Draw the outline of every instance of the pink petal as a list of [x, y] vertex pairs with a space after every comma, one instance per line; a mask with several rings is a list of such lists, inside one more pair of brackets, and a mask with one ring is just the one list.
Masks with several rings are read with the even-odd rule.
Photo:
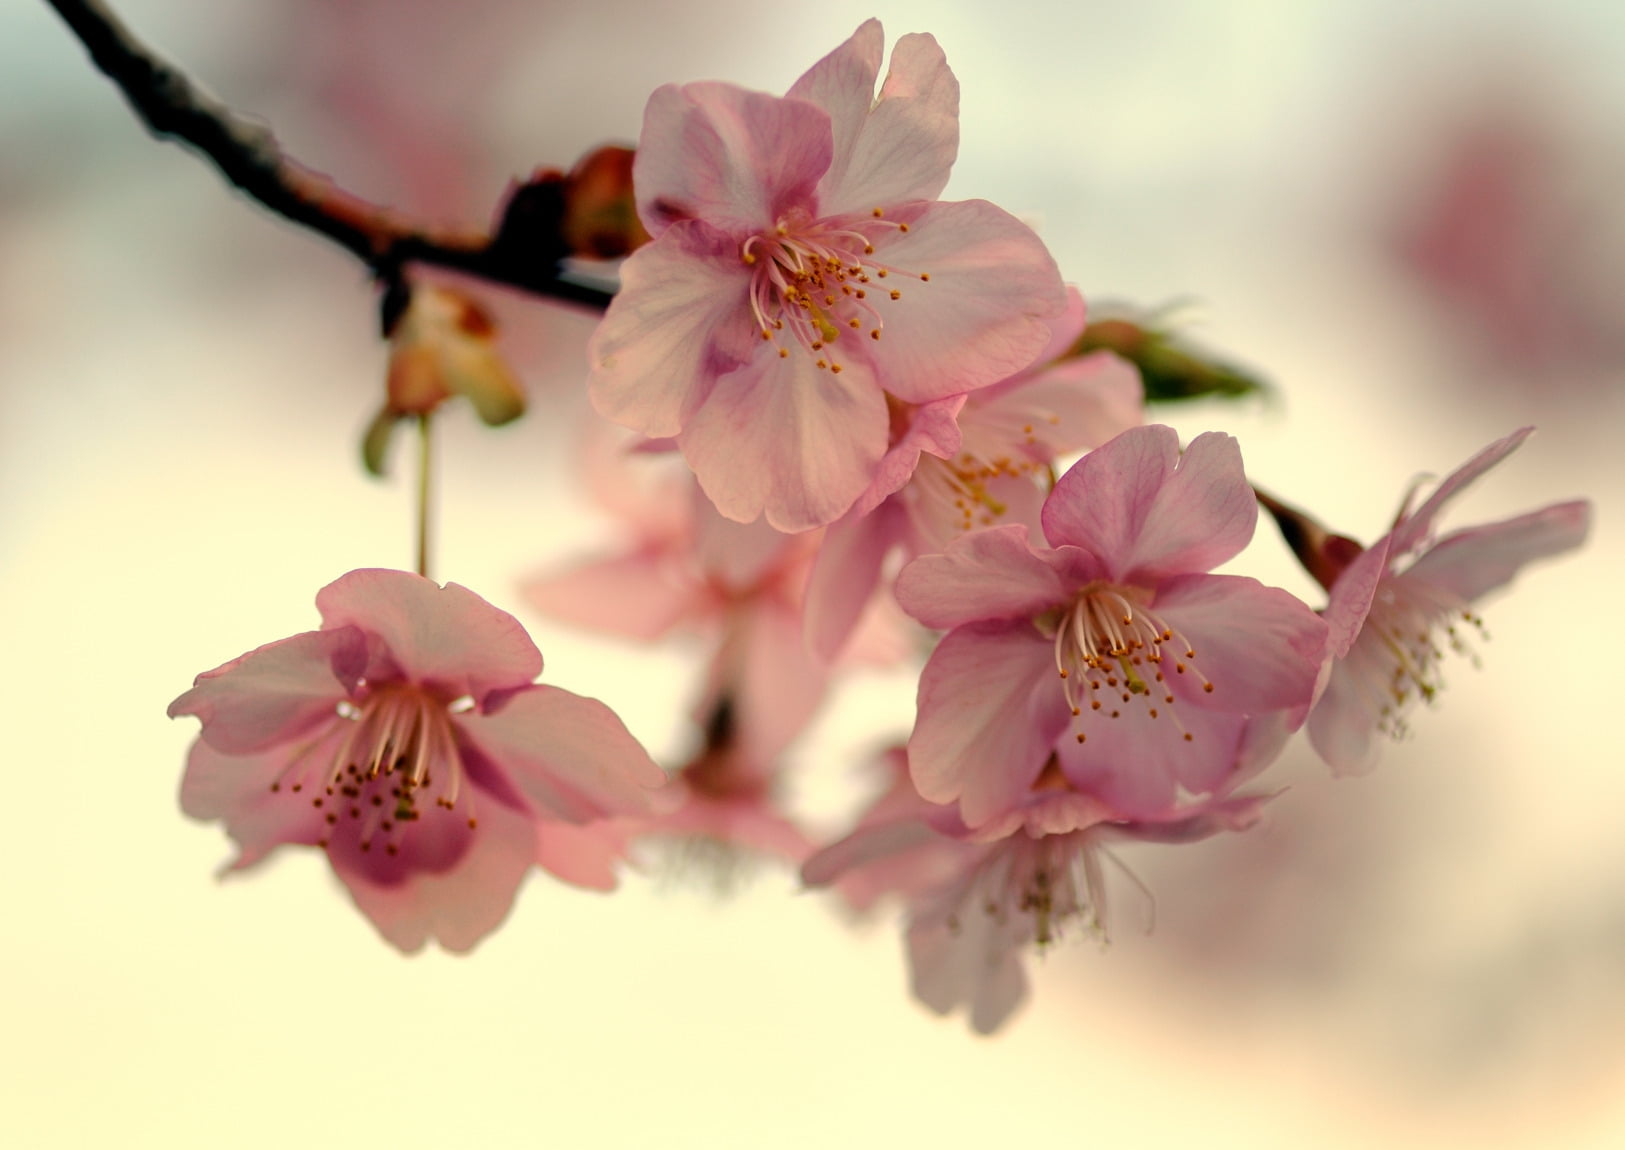
[[914, 917], [906, 936], [911, 972], [911, 988], [916, 998], [942, 1016], [962, 1005], [969, 1006], [971, 1027], [981, 1034], [991, 1034], [1021, 1005], [1029, 990], [1020, 957], [1023, 941], [1007, 916], [985, 913], [979, 904], [973, 904], [961, 915], [958, 899]]
[[922, 556], [905, 567], [897, 579], [896, 596], [904, 611], [929, 628], [947, 629], [980, 620], [1029, 618], [1070, 601], [1079, 587], [1096, 577], [1090, 556], [1075, 550], [1037, 552], [1030, 546], [1026, 526], [1016, 524], [971, 532], [956, 540], [943, 554]]
[[1035, 374], [1021, 384], [985, 401], [981, 398], [994, 388], [972, 394], [976, 397], [960, 422], [1002, 420], [1006, 423], [1032, 426], [1033, 455], [1049, 460], [1104, 443], [1125, 431], [1140, 425], [1143, 418], [1143, 386], [1137, 368], [1109, 352], [1098, 352], [1084, 357], [1069, 359]]
[[759, 602], [752, 611], [744, 641], [743, 665], [733, 689], [738, 711], [740, 752], [747, 763], [773, 764], [807, 726], [826, 694], [830, 672], [826, 664], [807, 649], [801, 630], [799, 611], [781, 603]]
[[1309, 703], [1326, 650], [1328, 628], [1324, 621], [1293, 595], [1242, 576], [1192, 575], [1171, 579], [1160, 588], [1152, 608], [1176, 632], [1175, 649], [1181, 634], [1196, 652], [1195, 658], [1182, 660], [1214, 687], [1207, 692], [1196, 675], [1169, 675], [1172, 690], [1200, 706], [1247, 713], [1281, 710]]
[[[323, 814], [300, 795], [269, 789], [288, 765], [292, 752], [284, 746], [259, 754], [240, 756], [221, 753], [200, 738], [191, 748], [181, 786], [180, 806], [189, 817], [204, 820], [219, 819], [240, 850], [228, 869], [234, 871], [251, 867], [283, 843], [313, 845], [325, 838], [326, 828]], [[310, 752], [317, 762], [326, 762], [336, 751], [341, 732], [337, 728]]]
[[[862, 24], [851, 37], [811, 67], [786, 93], [787, 98], [805, 101], [822, 109], [828, 116], [832, 134], [831, 159], [819, 190], [823, 214], [835, 214], [828, 206], [829, 191], [835, 188], [850, 165], [874, 104], [876, 84], [884, 50], [883, 28], [877, 19], [869, 19]], [[935, 198], [930, 195], [905, 198]]]
[[865, 516], [854, 510], [828, 527], [810, 575], [805, 598], [803, 623], [806, 641], [811, 651], [825, 661], [834, 659], [853, 632], [881, 581], [884, 559], [908, 527], [904, 510], [893, 501], [887, 501]]
[[801, 870], [802, 882], [810, 888], [832, 885], [849, 872], [927, 846], [948, 841], [928, 824], [916, 818], [901, 818], [893, 821], [860, 826], [849, 835], [807, 859]]
[[1534, 431], [1534, 427], [1525, 427], [1486, 447], [1444, 479], [1424, 503], [1412, 514], [1404, 517], [1394, 530], [1391, 552], [1396, 558], [1406, 555], [1416, 547], [1431, 533], [1433, 521], [1448, 502], [1474, 481], [1517, 449]]
[[1087, 455], [1061, 478], [1046, 502], [1043, 517], [1045, 535], [1053, 545], [1070, 544], [1087, 549], [1100, 558], [1113, 581], [1147, 586], [1176, 574], [1207, 571], [1238, 554], [1251, 538], [1258, 517], [1255, 499], [1244, 473], [1238, 446], [1231, 436], [1211, 432], [1198, 436], [1181, 456], [1176, 432], [1164, 425], [1133, 428]]
[[659, 88], [649, 100], [632, 173], [639, 214], [650, 234], [658, 239], [671, 223], [700, 219], [738, 240], [753, 233], [770, 231], [788, 208], [813, 204], [814, 189], [830, 166], [832, 143], [830, 117], [824, 110], [803, 100], [781, 98], [714, 81]]
[[[1230, 776], [1220, 793], [1226, 793], [1249, 782], [1277, 760], [1290, 740], [1290, 735], [1303, 725], [1307, 709], [1285, 711], [1249, 716], [1239, 744], [1236, 763]], [[1322, 679], [1329, 673], [1323, 669]]]
[[812, 844], [803, 831], [773, 807], [771, 795], [761, 794], [739, 798], [714, 798], [690, 792], [684, 805], [657, 825], [656, 833], [690, 837], [704, 837], [761, 855], [798, 865], [812, 852]]
[[495, 713], [467, 712], [454, 716], [463, 754], [482, 756], [494, 772], [506, 778], [539, 810], [568, 822], [581, 823], [615, 815], [651, 813], [659, 804], [654, 791], [665, 783], [665, 775], [609, 708], [598, 701], [545, 685], [532, 685], [509, 695]]
[[335, 716], [335, 710], [366, 666], [366, 640], [360, 631], [350, 627], [303, 633], [265, 645], [215, 669], [198, 675], [192, 688], [170, 703], [168, 716], [195, 715], [203, 721], [203, 736], [216, 750], [233, 755], [253, 754], [300, 738]]
[[645, 543], [684, 540], [691, 531], [691, 484], [685, 469], [673, 467], [673, 460], [656, 457], [643, 449], [654, 442], [587, 414], [581, 431], [576, 472], [591, 500], [627, 526], [632, 536]]
[[625, 858], [626, 834], [620, 820], [605, 820], [583, 826], [543, 819], [535, 822], [536, 853], [535, 860], [538, 865], [562, 880], [587, 889], [609, 891], [618, 885], [617, 865]]
[[671, 226], [660, 238], [636, 251], [621, 267], [621, 287], [589, 342], [588, 355], [592, 370], [590, 396], [595, 409], [605, 417], [653, 437], [674, 436], [708, 394], [716, 378], [765, 353], [749, 305], [750, 278], [739, 260], [738, 244], [705, 223], [696, 221]]
[[[1032, 230], [1008, 213], [982, 200], [956, 203], [916, 203], [887, 212], [887, 220], [910, 225], [906, 233], [855, 217], [852, 224], [868, 234], [875, 249], [873, 261], [899, 270], [884, 281], [902, 294], [897, 301], [882, 301], [883, 335], [865, 348], [886, 391], [909, 403], [923, 403], [992, 384], [1029, 366], [1050, 338], [1048, 319], [1063, 312], [1067, 297], [1052, 257]], [[911, 277], [929, 274], [928, 283]]]
[[681, 569], [671, 554], [645, 551], [629, 555], [580, 564], [565, 572], [528, 581], [522, 590], [527, 601], [545, 615], [586, 629], [648, 642], [665, 634], [693, 610], [699, 590], [692, 575]]
[[1075, 285], [1063, 284], [1066, 301], [1064, 310], [1045, 321], [1050, 333], [1047, 342], [1026, 367], [999, 382], [980, 389], [976, 393], [976, 404], [985, 406], [1010, 393], [1025, 386], [1031, 380], [1043, 374], [1069, 352], [1085, 329], [1086, 309], [1085, 302]]
[[963, 439], [957, 418], [965, 405], [966, 395], [958, 395], [924, 404], [912, 410], [906, 428], [887, 451], [876, 470], [871, 484], [854, 505], [851, 514], [866, 514], [879, 506], [884, 499], [902, 489], [916, 473], [922, 451], [947, 460], [960, 450]]
[[1055, 745], [1063, 772], [1073, 785], [1094, 795], [1125, 816], [1155, 818], [1177, 805], [1180, 789], [1197, 795], [1227, 790], [1246, 723], [1245, 716], [1176, 705], [1160, 708], [1158, 718], [1151, 718], [1145, 707], [1124, 707], [1118, 719], [1087, 711], [1079, 727], [1087, 739], [1082, 744], [1063, 734]]
[[1359, 553], [1337, 577], [1331, 588], [1323, 617], [1329, 626], [1328, 653], [1337, 659], [1346, 655], [1364, 625], [1380, 582], [1387, 574], [1390, 538], [1385, 536], [1370, 548]]
[[1364, 774], [1374, 766], [1378, 756], [1377, 732], [1384, 704], [1390, 701], [1389, 661], [1373, 657], [1369, 638], [1366, 643], [1356, 642], [1346, 657], [1333, 664], [1324, 690], [1309, 716], [1306, 728], [1312, 747], [1337, 775]]
[[709, 578], [727, 589], [744, 594], [756, 591], [776, 566], [784, 565], [798, 544], [792, 543], [792, 537], [776, 530], [766, 522], [743, 523], [723, 517], [696, 484], [691, 484], [692, 516], [695, 527], [692, 548], [699, 567]]
[[1078, 288], [1071, 284], [1065, 284], [1066, 304], [1064, 311], [1048, 320], [1050, 335], [1046, 345], [1035, 358], [1033, 366], [1035, 370], [1040, 370], [1067, 355], [1082, 335], [1087, 325], [1087, 305]]
[[416, 952], [432, 937], [448, 951], [469, 951], [506, 918], [535, 852], [535, 834], [530, 817], [494, 802], [481, 811], [480, 827], [470, 833], [469, 847], [455, 868], [442, 873], [403, 872], [397, 881], [379, 881], [378, 875], [354, 866], [362, 856], [331, 854], [335, 872], [348, 888], [356, 904], [386, 940], [404, 952]]
[[839, 375], [815, 367], [809, 355], [794, 354], [786, 359], [769, 354], [722, 379], [682, 433], [679, 443], [702, 488], [725, 517], [747, 523], [764, 513], [770, 525], [783, 532], [805, 531], [840, 518], [867, 486], [886, 448], [888, 420], [883, 396], [861, 364], [851, 364]]
[[959, 798], [964, 821], [973, 828], [1015, 806], [1035, 780], [1069, 718], [1053, 659], [1052, 645], [1029, 624], [974, 624], [951, 631], [934, 650], [921, 675], [916, 723], [908, 745], [911, 776], [921, 796], [942, 804]]
[[[381, 642], [384, 650], [374, 654], [375, 663], [381, 656], [395, 674], [438, 690], [448, 700], [467, 695], [480, 699], [490, 692], [530, 684], [542, 671], [542, 657], [518, 620], [455, 582], [442, 586], [410, 572], [364, 568], [347, 574], [318, 592], [317, 603], [327, 630], [353, 626]], [[375, 664], [368, 674], [376, 678], [388, 670]]]
[[934, 200], [946, 185], [958, 148], [958, 85], [935, 38], [919, 34], [906, 35], [895, 44], [887, 77], [877, 100], [873, 97], [882, 40], [879, 22], [870, 20], [851, 39], [814, 68], [793, 87], [788, 95], [812, 100], [829, 111], [835, 138], [834, 158], [819, 188], [820, 208], [825, 215], [870, 209], [911, 200]]
[[1197, 842], [1221, 832], [1241, 832], [1251, 828], [1262, 818], [1262, 808], [1274, 795], [1253, 795], [1205, 803], [1191, 811], [1172, 818], [1131, 821], [1119, 829], [1111, 828], [1106, 833], [1111, 837], [1135, 841], [1155, 842], [1173, 845]]
[[1558, 555], [1581, 546], [1589, 534], [1592, 514], [1590, 501], [1580, 500], [1559, 504], [1507, 520], [1456, 532], [1438, 541], [1405, 572], [1403, 579], [1418, 579], [1448, 589], [1468, 603], [1510, 582], [1525, 563]]
[[1018, 832], [1035, 839], [1053, 835], [1062, 835], [1088, 828], [1121, 816], [1095, 796], [1068, 790], [1062, 791], [1029, 791], [1023, 806], [1012, 809], [964, 834], [965, 840], [980, 843], [990, 843], [1010, 837]]

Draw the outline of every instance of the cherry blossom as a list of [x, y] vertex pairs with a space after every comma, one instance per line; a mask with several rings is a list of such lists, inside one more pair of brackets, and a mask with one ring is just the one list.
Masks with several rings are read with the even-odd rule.
[[1032, 364], [1009, 379], [969, 394], [916, 406], [893, 403], [894, 422], [903, 424], [871, 484], [850, 511], [828, 527], [808, 585], [806, 619], [809, 646], [827, 660], [840, 650], [879, 585], [889, 556], [899, 550], [905, 559], [938, 552], [968, 530], [1005, 523], [1025, 523], [1037, 531], [1042, 500], [1057, 458], [1101, 443], [1142, 421], [1143, 405], [1139, 374], [1125, 361], [1107, 352], [1078, 356], [1070, 353], [1085, 329], [1085, 304], [1077, 290], [1068, 288], [1068, 310], [1051, 322], [1051, 338]]
[[1471, 607], [1479, 598], [1508, 584], [1527, 563], [1573, 550], [1584, 542], [1590, 529], [1591, 505], [1585, 500], [1564, 502], [1503, 521], [1459, 530], [1436, 540], [1433, 524], [1450, 500], [1521, 445], [1534, 430], [1526, 427], [1486, 447], [1445, 479], [1414, 512], [1407, 497], [1390, 532], [1366, 550], [1341, 536], [1328, 536], [1309, 567], [1330, 590], [1324, 615], [1330, 626], [1330, 662], [1324, 685], [1306, 726], [1313, 747], [1336, 773], [1358, 773], [1375, 765], [1378, 733], [1398, 737], [1406, 731], [1405, 713], [1420, 699], [1431, 703], [1443, 685], [1439, 670], [1445, 648], [1469, 655], [1468, 635], [1483, 626]]
[[1061, 478], [1041, 509], [1049, 547], [1033, 546], [1023, 524], [990, 528], [961, 537], [942, 555], [922, 557], [903, 570], [896, 591], [901, 607], [927, 626], [948, 630], [922, 672], [909, 754], [914, 782], [927, 800], [958, 802], [966, 824], [981, 827], [1020, 801], [1053, 753], [1067, 780], [1128, 816], [1149, 816], [1171, 808], [1179, 791], [1209, 795], [1226, 779], [1249, 731], [1248, 716], [1302, 708], [1310, 699], [1326, 645], [1326, 624], [1293, 596], [1245, 577], [1206, 573], [1242, 550], [1253, 534], [1257, 510], [1234, 439], [1218, 433], [1201, 434], [1181, 455], [1176, 434], [1165, 426], [1130, 429], [1085, 457]]
[[1145, 817], [1127, 817], [1093, 795], [1073, 789], [1052, 757], [1034, 786], [1000, 818], [977, 830], [967, 826], [952, 808], [936, 805], [898, 787], [883, 795], [850, 836], [809, 858], [802, 871], [807, 885], [857, 890], [864, 905], [885, 893], [900, 895], [908, 906], [906, 940], [914, 996], [940, 1015], [966, 1006], [972, 1028], [986, 1035], [999, 1028], [1026, 998], [1029, 986], [1022, 959], [1026, 950], [1045, 948], [1073, 928], [1106, 939], [1108, 922], [1103, 864], [1109, 844], [1128, 841], [1195, 842], [1223, 830], [1244, 830], [1255, 822], [1265, 797], [1218, 798]]
[[671, 872], [682, 878], [700, 877], [722, 894], [730, 891], [758, 860], [774, 860], [798, 865], [813, 851], [813, 843], [783, 805], [783, 762], [756, 760], [741, 741], [731, 701], [726, 696], [717, 701], [706, 725], [703, 747], [672, 776], [672, 786], [682, 798], [674, 810], [644, 819], [627, 821], [626, 828], [632, 842], [650, 841], [660, 848]]
[[534, 863], [579, 886], [610, 890], [623, 845], [620, 832], [602, 819], [651, 813], [663, 802], [664, 775], [607, 706], [536, 682], [543, 659], [518, 622], [454, 582], [443, 586], [399, 570], [357, 570], [328, 585], [316, 596], [323, 627], [263, 646], [198, 677], [193, 687], [170, 704], [169, 715], [196, 715], [204, 726], [190, 754], [181, 792], [181, 807], [196, 819], [220, 819], [240, 850], [229, 871], [252, 867], [283, 843], [320, 846], [361, 909], [388, 941], [407, 952], [433, 938], [452, 951], [470, 950], [506, 916], [522, 879]]
[[937, 202], [957, 150], [958, 86], [933, 37], [905, 35], [894, 48], [889, 74], [876, 95], [883, 43], [881, 25], [872, 19], [779, 98], [715, 82], [663, 86], [648, 103], [633, 175], [640, 216], [653, 238], [622, 266], [622, 286], [589, 346], [593, 402], [602, 414], [654, 438], [674, 437], [708, 496], [726, 517], [746, 522], [763, 515], [778, 530], [801, 531], [842, 516], [872, 481], [888, 447], [888, 397], [917, 405], [989, 385], [1027, 366], [1048, 339], [1045, 319], [1062, 311], [1065, 300], [1055, 263], [1028, 227], [986, 201]]
[[[523, 591], [530, 604], [547, 616], [600, 633], [647, 643], [676, 633], [700, 637], [709, 651], [702, 688], [693, 710], [702, 730], [725, 698], [732, 714], [733, 739], [748, 760], [760, 764], [773, 762], [809, 722], [825, 696], [832, 670], [806, 650], [801, 631], [802, 596], [817, 539], [784, 535], [761, 522], [743, 524], [722, 518], [685, 472], [665, 470], [647, 456], [628, 456], [598, 443], [585, 462], [594, 493], [624, 524], [625, 542], [606, 553], [527, 580]], [[656, 474], [639, 473], [638, 464], [655, 465]]]

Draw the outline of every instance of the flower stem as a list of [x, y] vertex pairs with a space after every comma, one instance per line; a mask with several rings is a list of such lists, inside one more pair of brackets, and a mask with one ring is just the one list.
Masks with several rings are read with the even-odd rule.
[[421, 576], [429, 578], [431, 475], [431, 413], [423, 412], [416, 416], [419, 435], [417, 509], [417, 552], [416, 571]]

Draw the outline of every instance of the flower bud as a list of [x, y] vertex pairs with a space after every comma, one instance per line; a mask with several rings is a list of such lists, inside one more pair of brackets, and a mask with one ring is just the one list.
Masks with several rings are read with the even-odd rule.
[[439, 286], [415, 285], [391, 330], [386, 404], [365, 433], [362, 450], [364, 464], [372, 474], [381, 474], [392, 428], [401, 418], [429, 415], [451, 396], [468, 398], [483, 422], [494, 427], [511, 421], [523, 413], [526, 404], [523, 389], [495, 344], [496, 327], [486, 309], [462, 292]]
[[566, 178], [564, 190], [565, 207], [561, 230], [566, 246], [572, 254], [586, 258], [611, 259], [624, 257], [651, 239], [637, 215], [632, 179], [633, 149], [615, 146], [603, 146], [584, 156]]
[[1174, 334], [1128, 318], [1103, 318], [1090, 323], [1071, 352], [1079, 356], [1101, 350], [1111, 351], [1134, 364], [1140, 370], [1147, 402], [1187, 400], [1217, 395], [1228, 399], [1267, 392], [1268, 384], [1240, 368], [1217, 361], [1204, 351], [1189, 346]]

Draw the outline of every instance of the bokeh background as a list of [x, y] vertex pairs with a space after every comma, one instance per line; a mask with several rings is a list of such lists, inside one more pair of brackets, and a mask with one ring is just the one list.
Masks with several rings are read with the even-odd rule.
[[[1144, 936], [1131, 884], [1114, 945], [1065, 944], [1034, 965], [1035, 1000], [991, 1041], [912, 1004], [893, 923], [858, 929], [771, 867], [729, 899], [651, 868], [608, 899], [533, 878], [508, 924], [470, 957], [399, 956], [378, 940], [313, 854], [289, 854], [249, 877], [217, 884], [226, 838], [179, 815], [174, 796], [194, 726], [162, 715], [197, 672], [315, 623], [314, 591], [351, 567], [411, 563], [407, 482], [364, 479], [355, 444], [379, 399], [383, 364], [366, 277], [346, 256], [243, 203], [194, 157], [151, 141], [42, 2], [0, 5], [0, 787], [0, 1140], [9, 1146], [745, 1147], [1067, 1145], [1612, 1147], [1625, 1144], [1625, 728], [1621, 728], [1625, 463], [1625, 6], [1595, 0], [876, 3], [799, 5], [369, 0], [124, 0], [130, 24], [232, 105], [272, 125], [291, 153], [362, 194], [442, 219], [482, 221], [510, 178], [635, 133], [656, 84], [715, 77], [779, 92], [867, 16], [939, 37], [963, 86], [962, 152], [948, 198], [988, 197], [1034, 221], [1087, 297], [1175, 307], [1192, 336], [1272, 378], [1274, 401], [1172, 412], [1181, 431], [1231, 430], [1257, 480], [1364, 540], [1380, 534], [1414, 474], [1446, 472], [1482, 445], [1528, 422], [1541, 433], [1456, 505], [1459, 525], [1586, 493], [1598, 504], [1593, 544], [1488, 605], [1482, 672], [1456, 662], [1445, 698], [1367, 779], [1333, 781], [1299, 749], [1280, 763], [1269, 824], [1242, 837], [1123, 857], [1156, 892], [1157, 930]], [[517, 581], [612, 538], [614, 527], [585, 503], [575, 467], [587, 316], [522, 303], [504, 311], [535, 399], [530, 417], [496, 434], [459, 412], [444, 421], [439, 570], [531, 622], [552, 682], [606, 699], [660, 756], [681, 750], [690, 684], [684, 652], [606, 645], [524, 613]], [[864, 674], [831, 703], [798, 755], [804, 809], [832, 833], [857, 808], [869, 754], [910, 725], [910, 676]], [[1240, 568], [1308, 594], [1267, 523]]]

